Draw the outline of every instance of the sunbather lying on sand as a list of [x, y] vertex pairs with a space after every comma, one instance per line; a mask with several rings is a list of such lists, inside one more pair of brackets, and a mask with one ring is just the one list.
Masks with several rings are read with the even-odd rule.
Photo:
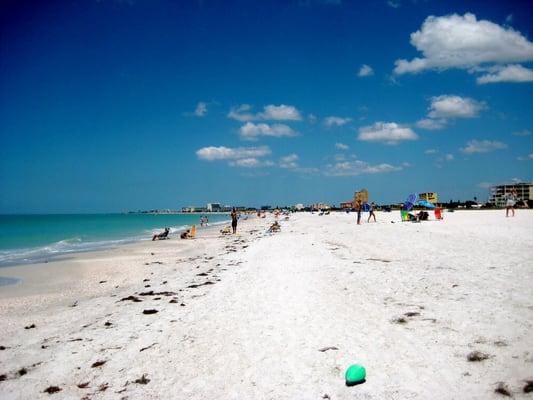
[[268, 230], [269, 233], [275, 232], [279, 232], [281, 228], [281, 227], [277, 221], [273, 223]]
[[224, 227], [224, 228], [220, 230], [220, 233], [224, 235], [227, 234], [231, 234], [232, 230], [231, 226], [228, 226]]
[[180, 236], [181, 239], [186, 239], [190, 237], [190, 231], [188, 228], [187, 230], [181, 233]]
[[159, 240], [163, 240], [168, 238], [168, 235], [170, 231], [169, 228], [165, 228], [165, 230], [161, 233], [153, 235], [152, 241]]

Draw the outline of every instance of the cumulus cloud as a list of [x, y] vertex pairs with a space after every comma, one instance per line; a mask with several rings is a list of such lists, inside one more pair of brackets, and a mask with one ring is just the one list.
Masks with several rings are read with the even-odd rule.
[[531, 132], [529, 130], [525, 129], [524, 130], [513, 132], [513, 135], [516, 136], [524, 137], [532, 135], [531, 134]]
[[330, 116], [324, 119], [324, 123], [326, 127], [341, 126], [347, 124], [353, 120], [351, 118], [347, 118], [335, 116]]
[[373, 70], [369, 65], [363, 64], [360, 68], [358, 74], [359, 77], [365, 77], [374, 75], [374, 71]]
[[399, 8], [400, 6], [400, 2], [398, 1], [388, 0], [387, 3], [390, 7], [395, 8]]
[[298, 155], [293, 153], [280, 159], [279, 165], [281, 168], [292, 169], [299, 167], [297, 162], [299, 158]]
[[422, 129], [431, 130], [436, 130], [443, 129], [446, 125], [446, 121], [442, 119], [437, 119], [425, 118], [416, 122], [416, 126]]
[[241, 105], [236, 107], [232, 107], [229, 112], [227, 116], [228, 118], [237, 120], [243, 122], [244, 122], [256, 119], [255, 115], [249, 112], [252, 108], [252, 106], [248, 104], [243, 104]]
[[454, 160], [454, 155], [452, 154], [446, 154], [445, 156], [445, 160], [447, 161], [451, 161]]
[[373, 165], [361, 160], [352, 160], [350, 161], [343, 161], [332, 164], [328, 164], [325, 169], [324, 174], [327, 176], [354, 176], [366, 174], [387, 173], [403, 170], [403, 166], [395, 166], [385, 163]]
[[517, 158], [518, 160], [523, 161], [528, 161], [533, 160], [533, 153], [529, 153], [529, 154], [525, 156], [521, 156]]
[[207, 113], [207, 103], [203, 102], [198, 102], [198, 103], [194, 112], [194, 115], [198, 117], [204, 117]]
[[247, 140], [256, 140], [260, 136], [283, 137], [289, 137], [296, 136], [299, 134], [288, 126], [284, 124], [277, 124], [269, 125], [265, 123], [261, 123], [255, 124], [251, 122], [247, 122], [246, 124], [241, 127], [239, 131], [242, 139]]
[[349, 148], [349, 146], [345, 144], [341, 143], [336, 143], [335, 146], [336, 149], [341, 150], [348, 150]]
[[386, 144], [393, 145], [397, 144], [401, 141], [412, 140], [417, 140], [418, 138], [417, 134], [409, 127], [405, 127], [393, 122], [388, 123], [384, 122], [377, 122], [370, 126], [360, 127], [359, 132], [358, 139], [362, 141], [367, 141], [382, 142]]
[[234, 161], [230, 161], [228, 165], [236, 167], [250, 168], [269, 167], [274, 165], [274, 163], [273, 162], [268, 160], [264, 161], [252, 157], [250, 158], [246, 158], [238, 159]]
[[228, 118], [237, 120], [242, 122], [258, 120], [287, 120], [298, 121], [302, 120], [301, 114], [296, 107], [282, 104], [278, 106], [274, 105], [270, 105], [264, 106], [263, 111], [255, 114], [251, 112], [252, 106], [248, 104], [243, 104], [239, 106], [231, 108], [227, 116]]
[[196, 154], [199, 159], [207, 161], [222, 160], [231, 160], [262, 157], [272, 154], [269, 146], [249, 147], [230, 148], [222, 146], [217, 147], [213, 146], [209, 146], [200, 149], [196, 151]]
[[494, 67], [489, 70], [491, 73], [482, 76], [477, 78], [476, 81], [478, 84], [482, 84], [502, 82], [513, 82], [517, 83], [524, 82], [533, 82], [533, 70], [519, 65], [509, 65], [502, 67]]
[[[396, 60], [394, 70], [395, 74], [416, 73], [433, 69], [442, 70], [452, 68], [467, 69], [473, 72], [481, 70], [488, 66], [514, 64], [533, 60], [533, 44], [519, 32], [509, 27], [504, 27], [486, 20], [478, 20], [474, 14], [468, 13], [462, 16], [456, 14], [439, 17], [429, 15], [423, 23], [421, 29], [410, 35], [410, 43], [424, 56], [415, 58], [410, 61], [403, 59]], [[506, 74], [499, 76], [502, 82], [506, 76], [511, 76], [516, 80], [516, 69], [506, 70]], [[486, 77], [487, 81], [482, 83], [488, 83], [493, 78]]]
[[479, 102], [470, 98], [453, 95], [442, 95], [440, 96], [432, 97], [428, 115], [432, 119], [465, 118], [472, 118], [477, 116], [481, 110], [487, 107], [483, 102]]
[[438, 150], [434, 149], [428, 149], [423, 153], [428, 154], [434, 154], [438, 153]]
[[293, 106], [282, 104], [278, 106], [272, 105], [268, 105], [264, 107], [264, 111], [260, 114], [261, 118], [267, 120], [291, 120], [298, 121], [302, 119], [300, 112]]
[[473, 118], [478, 116], [481, 111], [487, 108], [485, 103], [471, 98], [454, 95], [442, 95], [432, 97], [428, 111], [427, 117], [417, 121], [416, 126], [422, 129], [433, 130], [443, 129], [446, 125], [449, 119], [462, 118]]
[[498, 141], [482, 140], [472, 140], [467, 142], [466, 147], [460, 149], [460, 151], [467, 154], [480, 153], [486, 153], [507, 148], [508, 146], [504, 143]]

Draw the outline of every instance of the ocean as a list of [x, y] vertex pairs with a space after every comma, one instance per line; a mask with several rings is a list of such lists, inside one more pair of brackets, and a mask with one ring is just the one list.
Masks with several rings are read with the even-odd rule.
[[[82, 252], [105, 249], [142, 240], [151, 240], [152, 235], [162, 231], [165, 227], [169, 227], [171, 231], [171, 237], [195, 223], [199, 228], [201, 214], [65, 214], [61, 215], [0, 215], [0, 267], [21, 264], [40, 262], [49, 260], [72, 253]], [[228, 214], [211, 214], [206, 214], [209, 219], [209, 225], [215, 225], [227, 223], [230, 219]]]

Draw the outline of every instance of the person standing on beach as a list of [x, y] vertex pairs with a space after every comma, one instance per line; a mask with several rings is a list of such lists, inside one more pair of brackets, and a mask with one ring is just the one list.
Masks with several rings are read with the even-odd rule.
[[357, 213], [357, 224], [360, 225], [361, 223], [361, 222], [362, 204], [360, 200], [357, 200], [355, 206]]
[[509, 217], [509, 210], [511, 210], [513, 218], [515, 215], [515, 209], [514, 209], [517, 199], [517, 193], [515, 189], [512, 189], [510, 192], [506, 193], [505, 197], [506, 199], [506, 217]]
[[367, 222], [370, 222], [371, 217], [375, 218], [374, 219], [374, 222], [378, 222], [376, 220], [376, 216], [374, 212], [376, 206], [374, 202], [371, 202], [370, 206], [369, 207], [369, 216]]
[[233, 234], [236, 234], [237, 228], [237, 224], [238, 218], [237, 213], [235, 209], [236, 208], [233, 208], [231, 214], [232, 224], [232, 228]]

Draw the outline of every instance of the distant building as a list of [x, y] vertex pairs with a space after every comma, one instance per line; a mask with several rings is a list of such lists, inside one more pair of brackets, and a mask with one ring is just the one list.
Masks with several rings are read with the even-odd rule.
[[437, 193], [433, 192], [427, 192], [425, 193], [419, 193], [419, 199], [424, 200], [425, 200], [434, 204], [436, 204], [438, 200], [438, 198]]
[[220, 203], [208, 203], [206, 208], [208, 212], [218, 212], [222, 211], [222, 208]]
[[514, 189], [517, 193], [517, 197], [521, 200], [525, 200], [526, 202], [533, 199], [533, 183], [525, 183], [515, 183], [492, 186], [490, 189], [489, 203], [493, 204], [498, 207], [504, 207], [506, 202], [505, 195]]
[[343, 209], [349, 209], [354, 208], [354, 203], [355, 202], [351, 201], [340, 202], [340, 208]]
[[300, 211], [304, 209], [305, 208], [303, 204], [301, 203], [297, 203], [299, 204], [295, 204], [294, 207], [295, 210]]
[[311, 205], [311, 209], [316, 210], [323, 210], [332, 208], [330, 206], [330, 205], [323, 203], [318, 202], [320, 203], [315, 203]]
[[362, 203], [367, 203], [369, 199], [369, 194], [367, 190], [365, 189], [363, 189], [354, 193], [354, 204], [358, 201], [360, 201]]

